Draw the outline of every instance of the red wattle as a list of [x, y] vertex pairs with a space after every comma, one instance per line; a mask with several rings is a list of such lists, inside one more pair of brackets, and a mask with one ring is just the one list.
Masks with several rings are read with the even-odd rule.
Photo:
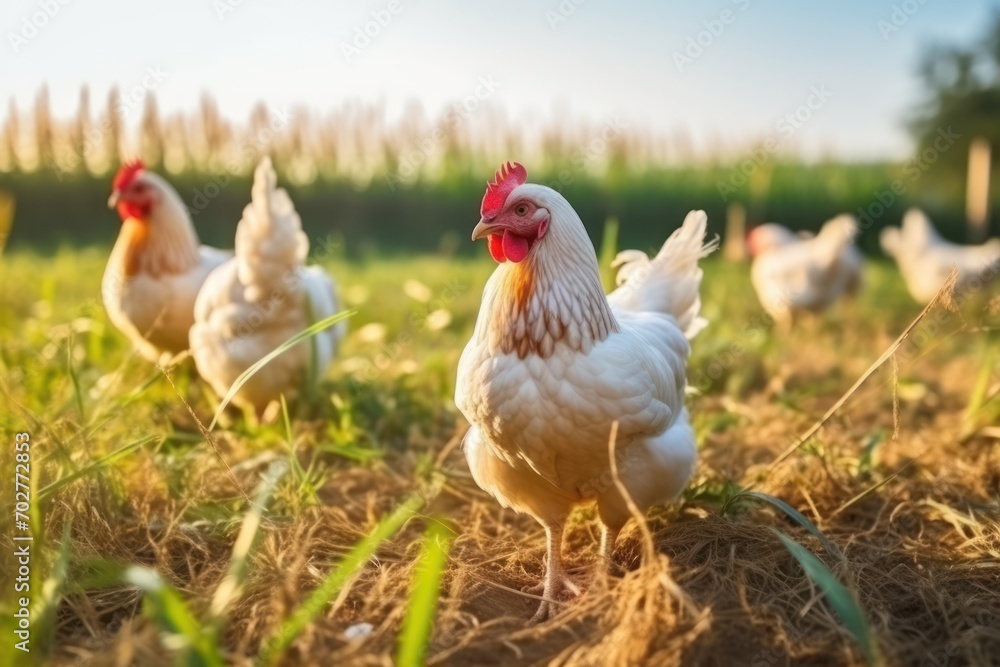
[[503, 234], [502, 243], [502, 251], [504, 256], [511, 261], [515, 263], [521, 262], [527, 255], [530, 248], [528, 239], [514, 234], [510, 230], [505, 230]]
[[149, 209], [135, 202], [129, 201], [119, 201], [116, 207], [116, 209], [122, 222], [130, 218], [138, 219], [142, 220], [148, 218], [149, 213]]
[[493, 259], [499, 263], [505, 262], [507, 258], [504, 253], [502, 239], [500, 235], [496, 234], [491, 234], [488, 239], [488, 248]]

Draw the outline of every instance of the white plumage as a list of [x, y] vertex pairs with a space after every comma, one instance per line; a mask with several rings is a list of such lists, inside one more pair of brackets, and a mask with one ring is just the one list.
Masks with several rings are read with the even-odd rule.
[[[237, 228], [235, 257], [213, 271], [206, 281], [195, 303], [195, 323], [190, 332], [191, 349], [199, 372], [219, 395], [225, 395], [239, 375], [282, 343], [315, 322], [335, 314], [338, 309], [332, 279], [320, 268], [303, 266], [310, 247], [287, 191], [276, 187], [276, 176], [269, 158], [264, 158], [255, 171], [251, 202], [245, 209]], [[312, 368], [318, 377], [332, 360], [336, 344], [343, 330], [339, 325], [328, 329], [284, 352], [261, 369], [244, 385], [233, 401], [239, 405], [259, 411], [282, 394], [293, 394]]]
[[802, 237], [779, 225], [771, 223], [757, 227], [750, 233], [749, 244], [754, 255], [751, 271], [751, 280], [762, 307], [786, 329], [791, 327], [797, 315], [804, 312], [821, 312], [846, 295], [854, 294], [860, 289], [863, 260], [853, 241], [858, 228], [854, 217], [844, 214], [827, 221], [815, 237]]
[[914, 207], [905, 213], [902, 228], [888, 227], [882, 230], [880, 240], [883, 250], [896, 261], [911, 296], [917, 301], [925, 304], [929, 302], [947, 279], [953, 267], [959, 271], [955, 289], [961, 289], [975, 281], [993, 278], [998, 273], [1000, 258], [1000, 239], [994, 238], [981, 245], [962, 245], [951, 243], [940, 237], [926, 215]]
[[[547, 223], [524, 261], [502, 262], [486, 285], [474, 335], [460, 359], [455, 401], [472, 426], [463, 445], [475, 481], [505, 506], [532, 515], [547, 529], [549, 552], [547, 575], [540, 589], [548, 598], [577, 589], [562, 571], [560, 556], [562, 527], [574, 503], [595, 499], [605, 528], [604, 549], [609, 556], [616, 536], [630, 516], [609, 474], [608, 443], [612, 422], [619, 422], [617, 446], [620, 477], [641, 510], [676, 498], [693, 473], [697, 456], [694, 436], [684, 404], [688, 338], [704, 324], [698, 316], [701, 272], [697, 262], [717, 245], [704, 245], [706, 215], [693, 211], [652, 260], [635, 250], [618, 255], [620, 287], [606, 297], [601, 286], [594, 248], [578, 215], [560, 194], [542, 185], [522, 184], [507, 196], [507, 202], [530, 201]], [[554, 609], [544, 602], [534, 620], [544, 620]]]
[[[187, 349], [189, 330], [194, 321], [194, 304], [198, 293], [210, 272], [232, 255], [206, 246], [200, 246], [186, 207], [178, 194], [163, 178], [138, 166], [130, 166], [127, 178], [117, 178], [112, 204], [118, 206], [123, 219], [119, 235], [108, 261], [102, 281], [102, 299], [112, 323], [127, 336], [146, 359], [156, 363], [165, 355], [172, 355]], [[134, 213], [126, 212], [130, 205]]]

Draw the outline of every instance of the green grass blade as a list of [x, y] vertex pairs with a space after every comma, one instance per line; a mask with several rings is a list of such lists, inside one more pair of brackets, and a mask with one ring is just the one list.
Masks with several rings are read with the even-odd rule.
[[69, 376], [70, 376], [74, 391], [74, 396], [80, 415], [82, 421], [86, 422], [86, 418], [83, 395], [80, 384], [79, 377], [73, 364], [73, 357], [74, 337], [72, 334], [66, 339], [67, 351], [67, 367]]
[[879, 448], [883, 443], [885, 439], [885, 430], [879, 430], [871, 435], [866, 441], [862, 449], [862, 453], [859, 459], [858, 468], [859, 475], [867, 475], [872, 472], [875, 467], [877, 454]]
[[286, 440], [290, 448], [292, 448], [294, 442], [290, 416], [288, 411], [287, 402], [284, 394], [280, 394], [280, 403], [285, 431]]
[[222, 413], [244, 384], [263, 367], [275, 358], [304, 340], [312, 337], [321, 332], [354, 315], [357, 311], [351, 310], [338, 313], [313, 324], [290, 338], [252, 365], [237, 378], [218, 407], [208, 430], [212, 431]]
[[828, 553], [842, 560], [843, 555], [839, 548], [831, 541], [806, 517], [800, 512], [784, 501], [774, 496], [756, 491], [741, 491], [736, 497], [749, 497], [767, 503], [780, 510], [818, 539]]
[[400, 636], [396, 664], [400, 667], [422, 667], [426, 662], [426, 650], [432, 636], [439, 595], [440, 586], [454, 533], [443, 524], [436, 520], [427, 531], [421, 555], [415, 570], [409, 603]]
[[342, 444], [329, 443], [318, 446], [318, 450], [322, 452], [340, 456], [346, 459], [363, 463], [370, 461], [376, 460], [384, 456], [385, 452], [360, 445], [346, 443], [348, 444]]
[[405, 501], [391, 514], [378, 523], [368, 535], [361, 539], [320, 584], [280, 627], [273, 637], [264, 643], [258, 658], [258, 665], [274, 665], [292, 642], [298, 637], [305, 627], [322, 613], [329, 602], [335, 598], [372, 557], [382, 543], [393, 536], [424, 502], [420, 495], [413, 495]]
[[71, 473], [51, 483], [42, 489], [38, 495], [40, 501], [46, 500], [59, 490], [77, 480], [87, 476], [124, 458], [148, 443], [158, 440], [163, 436], [151, 435], [122, 446], [90, 464]]
[[970, 395], [970, 399], [964, 415], [964, 433], [974, 433], [980, 425], [980, 412], [987, 401], [987, 396], [994, 371], [994, 363], [998, 356], [999, 347], [987, 344], [976, 382]]
[[839, 617], [841, 622], [855, 640], [869, 665], [880, 665], [881, 662], [869, 621], [855, 598], [840, 582], [824, 563], [796, 541], [776, 529], [775, 532], [785, 547], [799, 563], [809, 578], [823, 590], [830, 605]]
[[900, 474], [916, 462], [916, 459], [912, 459], [890, 475], [859, 493], [837, 508], [830, 516], [835, 517], [852, 505], [871, 494], [892, 481]]
[[118, 411], [131, 404], [144, 398], [147, 391], [163, 378], [163, 373], [159, 368], [155, 368], [140, 385], [123, 396], [114, 408]]
[[214, 633], [206, 632], [207, 627], [198, 621], [179, 592], [165, 581], [154, 571], [144, 567], [134, 566], [126, 569], [121, 577], [123, 581], [140, 589], [144, 594], [144, 605], [147, 615], [156, 623], [164, 637], [164, 643], [167, 648], [178, 650], [176, 664], [194, 667], [221, 667], [225, 664], [216, 644]]
[[275, 487], [288, 470], [287, 464], [283, 461], [277, 461], [270, 466], [261, 483], [252, 505], [241, 524], [240, 530], [234, 544], [227, 573], [216, 589], [209, 610], [209, 619], [220, 626], [231, 603], [240, 595], [247, 575], [249, 557], [257, 544], [259, 528], [266, 508], [270, 500]]
[[57, 558], [53, 564], [51, 570], [41, 586], [41, 595], [33, 601], [33, 615], [37, 620], [37, 636], [32, 643], [41, 647], [44, 654], [51, 648], [57, 621], [56, 614], [66, 581], [71, 553], [71, 534], [72, 520], [65, 524]]
[[[306, 373], [304, 377], [305, 383], [305, 387], [303, 387], [303, 395], [307, 396], [310, 400], [315, 393], [315, 389], [318, 382], [320, 373], [325, 369], [318, 369], [318, 348], [316, 339], [313, 335], [309, 340], [310, 355]], [[315, 312], [312, 302], [307, 293], [304, 303], [307, 319], [311, 326], [316, 323]]]
[[297, 480], [304, 480], [306, 476], [306, 472], [302, 467], [297, 457], [294, 436], [285, 396], [281, 394], [280, 401], [285, 430], [286, 441], [288, 452], [289, 462]]

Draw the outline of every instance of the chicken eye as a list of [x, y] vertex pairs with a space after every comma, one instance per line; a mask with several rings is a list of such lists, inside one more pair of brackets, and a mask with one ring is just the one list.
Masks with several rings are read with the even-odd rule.
[[519, 216], [524, 217], [528, 212], [528, 206], [525, 204], [519, 204], [515, 209], [515, 213]]

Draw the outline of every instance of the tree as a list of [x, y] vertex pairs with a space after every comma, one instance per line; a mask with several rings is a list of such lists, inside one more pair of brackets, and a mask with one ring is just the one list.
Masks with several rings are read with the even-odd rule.
[[[929, 49], [920, 63], [919, 73], [926, 89], [925, 98], [918, 106], [909, 126], [918, 144], [918, 158], [931, 156], [956, 177], [955, 184], [964, 179], [969, 143], [976, 137], [984, 137], [994, 146], [993, 161], [995, 167], [1000, 150], [1000, 12], [996, 12], [992, 18], [985, 35], [968, 46], [936, 45]], [[948, 130], [960, 135], [946, 151], [940, 148], [946, 143], [940, 139]]]

